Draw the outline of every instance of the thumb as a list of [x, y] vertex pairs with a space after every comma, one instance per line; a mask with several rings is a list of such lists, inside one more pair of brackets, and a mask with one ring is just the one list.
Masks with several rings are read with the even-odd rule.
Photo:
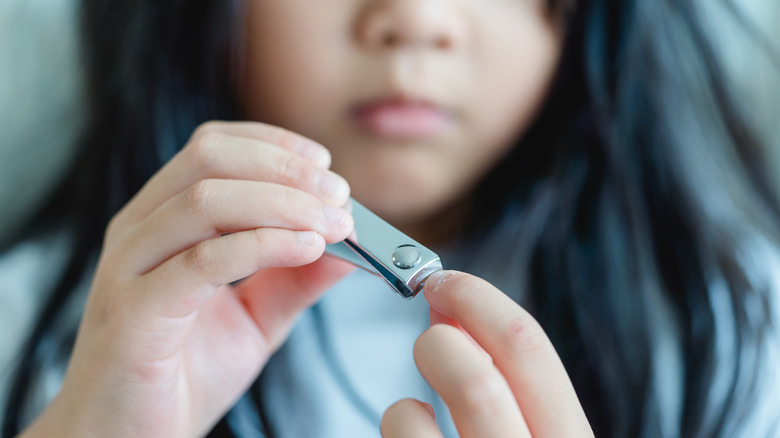
[[302, 311], [315, 303], [327, 289], [354, 269], [354, 265], [328, 256], [319, 259], [313, 263], [299, 267], [269, 268], [260, 271], [240, 283], [236, 288], [238, 295], [273, 349], [278, 348], [287, 336], [295, 320]]

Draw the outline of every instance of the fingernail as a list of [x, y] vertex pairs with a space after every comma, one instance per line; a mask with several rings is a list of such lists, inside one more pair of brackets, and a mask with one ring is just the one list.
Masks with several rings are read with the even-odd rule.
[[303, 139], [298, 140], [296, 148], [298, 154], [302, 157], [317, 164], [323, 168], [328, 168], [331, 163], [331, 157], [329, 152], [322, 146], [309, 140]]
[[347, 212], [352, 213], [353, 209], [353, 204], [350, 198], [348, 198], [346, 202], [346, 203], [341, 207], [347, 211]]
[[325, 216], [330, 223], [338, 227], [342, 225], [345, 221], [347, 216], [347, 212], [342, 209], [329, 206], [330, 205], [324, 205], [324, 210]]
[[348, 197], [349, 187], [348, 183], [343, 178], [336, 174], [331, 172], [322, 172], [320, 176], [319, 185], [320, 190], [324, 197], [329, 199], [346, 198]]
[[347, 238], [348, 239], [355, 243], [359, 243], [356, 230], [353, 228]]
[[424, 284], [424, 290], [431, 292], [435, 292], [438, 287], [440, 283], [446, 281], [447, 271], [439, 270], [431, 274], [425, 279]]
[[318, 242], [320, 238], [319, 233], [312, 231], [303, 231], [297, 233], [300, 242], [305, 246], [311, 246]]
[[423, 402], [423, 404], [433, 418], [435, 419], [435, 412], [433, 406], [428, 403]]

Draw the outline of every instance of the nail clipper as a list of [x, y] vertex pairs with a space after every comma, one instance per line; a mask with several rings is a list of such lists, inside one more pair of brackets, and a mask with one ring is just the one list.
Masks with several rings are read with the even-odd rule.
[[356, 238], [352, 237], [340, 242], [327, 245], [325, 253], [340, 258], [382, 278], [398, 293], [405, 298], [411, 299], [419, 292], [428, 276], [443, 268], [439, 256], [429, 249], [409, 237], [350, 197]]

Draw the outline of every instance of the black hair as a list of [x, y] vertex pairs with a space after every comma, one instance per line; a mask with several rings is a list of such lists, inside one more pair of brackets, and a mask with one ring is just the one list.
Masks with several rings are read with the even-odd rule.
[[[780, 213], [757, 140], [726, 76], [695, 0], [581, 0], [550, 2], [564, 18], [567, 35], [563, 56], [548, 100], [532, 127], [503, 162], [479, 187], [470, 243], [493, 252], [508, 248], [506, 235], [513, 239], [507, 271], [516, 272], [520, 288], [529, 292], [527, 305], [548, 332], [564, 362], [597, 436], [661, 436], [658, 400], [652, 391], [655, 315], [648, 311], [654, 302], [668, 306], [681, 347], [684, 370], [679, 432], [682, 436], [727, 436], [755, 404], [753, 382], [740, 379], [760, 364], [761, 344], [771, 323], [769, 290], [748, 276], [749, 267], [741, 256], [752, 236], [777, 241]], [[12, 436], [21, 429], [22, 409], [40, 361], [40, 342], [52, 334], [52, 321], [92, 262], [109, 219], [184, 142], [200, 122], [239, 117], [234, 90], [241, 1], [214, 0], [129, 1], [82, 0], [84, 52], [90, 90], [90, 128], [85, 138], [82, 161], [41, 217], [67, 217], [75, 230], [77, 246], [59, 285], [42, 312], [22, 356], [5, 415], [3, 436]], [[718, 365], [728, 369], [726, 399], [716, 403], [708, 393], [716, 378], [716, 333], [715, 282], [724, 286], [728, 311], [733, 315], [734, 355]], [[501, 244], [473, 244], [494, 241], [495, 233], [502, 233]]]
[[[684, 368], [679, 436], [733, 436], [741, 419], [756, 407], [755, 381], [748, 376], [760, 376], [762, 345], [772, 324], [770, 285], [747, 278], [751, 269], [770, 270], [744, 259], [751, 245], [763, 238], [777, 244], [779, 209], [759, 140], [722, 65], [698, 2], [686, 0], [633, 1], [581, 0], [568, 27], [567, 43], [553, 91], [538, 120], [510, 156], [483, 182], [478, 211], [492, 214], [473, 218], [483, 231], [476, 237], [483, 240], [498, 221], [510, 223], [499, 241], [506, 246], [507, 235], [517, 235], [511, 259], [521, 286], [530, 296], [526, 303], [551, 337], [568, 370], [597, 436], [662, 436], [659, 401], [653, 391], [652, 356], [657, 353], [652, 337], [657, 325], [672, 322], [680, 338]], [[724, 287], [735, 337], [731, 356], [724, 358], [716, 354], [717, 334], [716, 284]], [[717, 366], [727, 369], [725, 400], [715, 401], [710, 392], [715, 383]], [[662, 305], [672, 309], [672, 320], [659, 320], [648, 309]], [[730, 8], [733, 20], [745, 20], [729, 1], [708, 6]], [[756, 31], [748, 29], [767, 51], [772, 50]], [[496, 244], [485, 249], [496, 252]]]

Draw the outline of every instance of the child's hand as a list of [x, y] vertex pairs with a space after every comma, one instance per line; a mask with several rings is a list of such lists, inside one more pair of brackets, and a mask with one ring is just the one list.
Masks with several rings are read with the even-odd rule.
[[[456, 426], [462, 437], [592, 437], [593, 434], [565, 370], [553, 346], [540, 326], [529, 314], [501, 292], [483, 280], [463, 273], [449, 271], [436, 274], [427, 280], [423, 291], [431, 307], [431, 321], [434, 325], [420, 336], [415, 344], [414, 355], [421, 374], [440, 395], [449, 408]], [[391, 406], [384, 415], [381, 429], [384, 438], [403, 437], [441, 437], [429, 407], [415, 400], [405, 399]]]
[[[281, 345], [298, 314], [318, 298], [320, 293], [351, 269], [347, 264], [322, 256], [326, 244], [345, 239], [353, 229], [352, 217], [340, 207], [348, 201], [349, 187], [343, 179], [328, 171], [330, 156], [325, 148], [284, 130], [255, 123], [209, 123], [198, 129], [184, 149], [156, 174], [112, 221], [108, 231], [71, 362], [60, 394], [29, 431], [31, 436], [192, 437], [205, 434], [251, 384], [273, 352]], [[251, 276], [236, 286], [230, 283]]]

